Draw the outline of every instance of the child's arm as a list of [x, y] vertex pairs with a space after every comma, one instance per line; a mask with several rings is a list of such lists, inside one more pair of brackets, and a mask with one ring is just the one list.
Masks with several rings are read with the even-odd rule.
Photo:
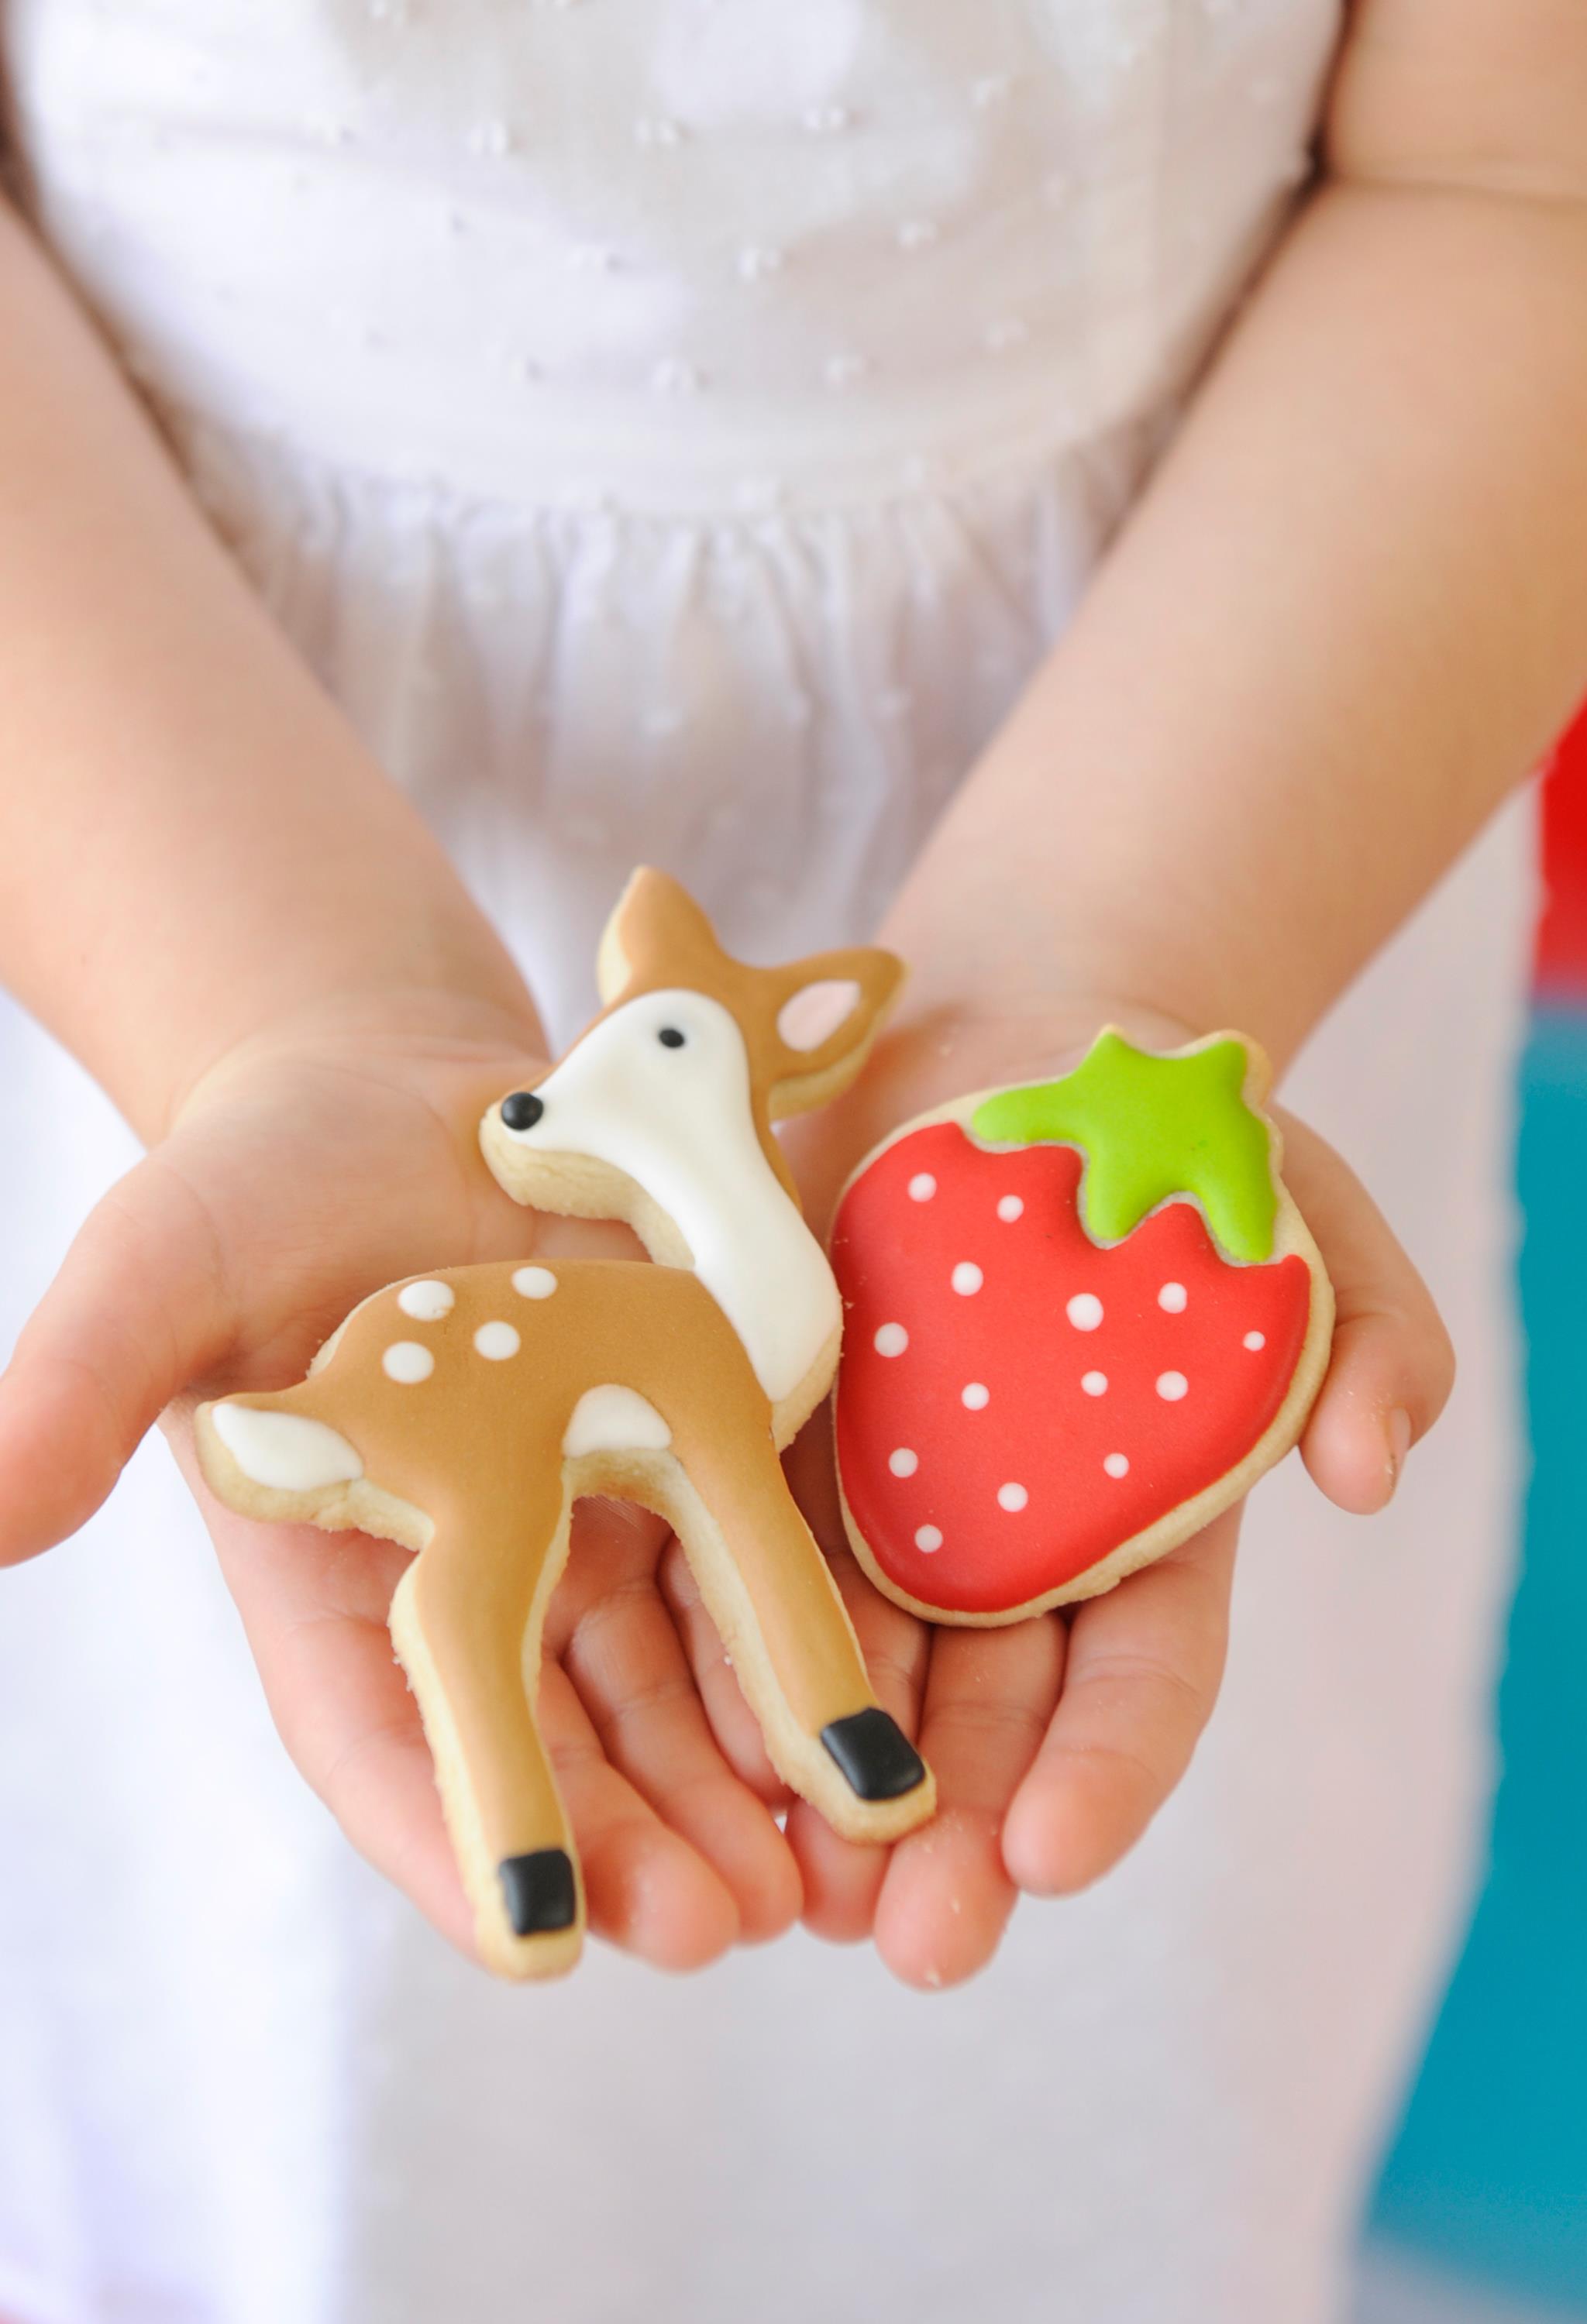
[[[1370, 0], [1361, 11], [1328, 117], [1329, 181], [1293, 230], [1196, 400], [1195, 411], [1059, 649], [956, 800], [890, 917], [886, 936], [917, 964], [906, 1020], [812, 1166], [827, 1185], [885, 1126], [964, 1088], [1040, 1072], [1108, 1018], [1200, 1032], [1231, 1023], [1257, 1034], [1279, 1065], [1555, 734], [1587, 683], [1587, 14], [1577, 0]], [[1211, 1707], [1221, 1667], [1232, 1525], [1079, 1610], [1068, 1628], [1066, 1679], [1058, 1622], [978, 1636], [905, 1643], [896, 1609], [870, 1613], [927, 1698], [924, 1744], [959, 1827], [898, 1849], [881, 1897], [879, 1937], [906, 1974], [962, 1973], [989, 1949], [1010, 1897], [1004, 1875], [1047, 1893], [1082, 1885], [1123, 1851], [1178, 1776]], [[1447, 1386], [1447, 1358], [1424, 1293], [1353, 1181], [1313, 1142], [1292, 1141], [1289, 1180], [1318, 1233], [1342, 1296], [1334, 1367], [1304, 1444], [1312, 1473], [1343, 1507], [1375, 1508], [1389, 1489], [1392, 1414], [1426, 1426]], [[813, 1911], [833, 1923], [868, 1913], [881, 1877], [806, 1825], [800, 1839]], [[931, 1734], [930, 1689], [968, 1716]]]
[[189, 1087], [235, 1042], [299, 1009], [401, 991], [489, 1006], [531, 1047], [540, 1038], [533, 1011], [509, 959], [426, 828], [281, 638], [196, 510], [143, 412], [19, 221], [0, 205], [0, 980], [80, 1057], [147, 1141], [164, 1133]]
[[[508, 958], [420, 821], [294, 657], [208, 532], [114, 366], [21, 226], [0, 208], [0, 977], [90, 1066], [152, 1149], [91, 1216], [0, 1383], [0, 1564], [43, 1547], [84, 1521], [160, 1411], [191, 1475], [187, 1392], [198, 1380], [276, 1385], [299, 1376], [318, 1342], [364, 1293], [417, 1268], [520, 1252], [531, 1222], [496, 1190], [475, 1152], [473, 1126], [488, 1101], [538, 1072], [536, 1013]], [[772, 1819], [715, 1746], [656, 1584], [660, 1526], [605, 1514], [601, 1551], [558, 1597], [541, 1703], [580, 1843], [595, 1925], [646, 1957], [683, 1967], [744, 1934], [769, 1935], [798, 1910], [798, 1876]], [[388, 1545], [240, 1521], [201, 1496], [283, 1739], [353, 1839], [463, 1945], [469, 1927], [414, 1706], [392, 1659], [384, 1615], [404, 1555]]]

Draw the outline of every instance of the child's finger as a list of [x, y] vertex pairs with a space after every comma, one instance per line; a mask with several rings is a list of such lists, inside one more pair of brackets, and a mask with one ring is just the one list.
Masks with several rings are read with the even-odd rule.
[[[804, 1881], [806, 1926], [832, 1942], [857, 1941], [870, 1934], [890, 1853], [887, 1847], [853, 1842], [839, 1836], [809, 1803], [797, 1799], [789, 1808], [786, 1831]], [[917, 1734], [931, 1646], [931, 1634], [916, 1618], [881, 1597], [863, 1573], [847, 1548], [829, 1554], [833, 1571], [853, 1620], [876, 1698], [911, 1738]]]
[[1062, 1682], [1067, 1634], [1060, 1618], [1048, 1615], [1000, 1629], [942, 1629], [934, 1639], [918, 1741], [937, 1780], [938, 1808], [933, 1821], [895, 1844], [874, 1917], [876, 1943], [887, 1965], [906, 1983], [932, 1989], [957, 1983], [983, 1966], [997, 1947], [1018, 1894], [1002, 1859], [1001, 1842], [1006, 1812], [1048, 1727]]
[[786, 1840], [764, 1805], [727, 1765], [710, 1730], [677, 1629], [657, 1587], [656, 1566], [664, 1525], [632, 1505], [591, 1502], [576, 1515], [574, 1556], [548, 1622], [548, 1648], [561, 1662], [609, 1761], [670, 1827], [710, 1863], [734, 1899], [742, 1937], [759, 1942], [783, 1932], [798, 1916], [803, 1898], [798, 1873]]
[[660, 1587], [690, 1669], [696, 1688], [718, 1751], [741, 1781], [770, 1809], [786, 1809], [790, 1794], [770, 1762], [758, 1723], [740, 1687], [731, 1658], [680, 1546], [674, 1539], [662, 1558]]
[[1213, 1706], [1224, 1664], [1238, 1511], [1228, 1511], [1189, 1542], [1106, 1593], [1080, 1605], [1073, 1618], [1063, 1688], [1052, 1722], [1010, 1806], [1002, 1834], [1003, 1863], [1020, 1889], [1045, 1895], [1074, 1893], [1095, 1880], [1128, 1852], [1183, 1775]]
[[27, 1558], [70, 1535], [100, 1506], [141, 1440], [170, 1399], [218, 1360], [235, 1336], [235, 1316], [217, 1238], [196, 1193], [169, 1163], [153, 1157], [140, 1163], [95, 1207], [23, 1333], [0, 1384], [0, 1564]]
[[1329, 1371], [1301, 1441], [1302, 1456], [1315, 1483], [1339, 1508], [1366, 1515], [1381, 1508], [1392, 1495], [1406, 1452], [1438, 1417], [1453, 1383], [1454, 1360], [1450, 1341], [1428, 1290], [1382, 1215], [1348, 1167], [1315, 1132], [1286, 1119], [1286, 1176], [1318, 1243], [1334, 1287], [1338, 1316]]

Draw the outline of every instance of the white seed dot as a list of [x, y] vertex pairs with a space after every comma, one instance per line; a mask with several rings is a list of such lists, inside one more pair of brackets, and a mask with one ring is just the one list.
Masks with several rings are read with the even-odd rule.
[[1245, 1349], [1252, 1352], [1261, 1351], [1266, 1345], [1265, 1334], [1259, 1331], [1250, 1331], [1244, 1335], [1242, 1344]]
[[1128, 1457], [1119, 1452], [1112, 1452], [1103, 1458], [1103, 1465], [1105, 1473], [1112, 1478], [1120, 1480], [1129, 1473], [1130, 1464]]
[[1159, 1375], [1155, 1382], [1157, 1394], [1165, 1401], [1174, 1402], [1183, 1399], [1187, 1393], [1188, 1382], [1184, 1373], [1171, 1370]]
[[882, 1323], [875, 1333], [873, 1343], [877, 1352], [884, 1357], [895, 1357], [901, 1354], [909, 1346], [909, 1335], [904, 1326], [895, 1322]]
[[1158, 1294], [1158, 1303], [1160, 1308], [1170, 1314], [1183, 1313], [1187, 1304], [1187, 1294], [1185, 1285], [1171, 1281], [1164, 1284]]
[[1004, 1510], [1010, 1513], [1018, 1513], [1027, 1507], [1029, 1499], [1028, 1490], [1022, 1484], [1016, 1482], [1008, 1482], [999, 1487], [996, 1497], [999, 1506]]
[[512, 1287], [524, 1297], [539, 1300], [550, 1296], [558, 1287], [558, 1277], [546, 1267], [531, 1265], [516, 1269], [512, 1277]]
[[418, 1342], [400, 1340], [388, 1346], [382, 1358], [383, 1369], [389, 1378], [401, 1384], [418, 1384], [429, 1377], [434, 1369], [435, 1359], [430, 1350]]
[[914, 1536], [916, 1547], [927, 1554], [939, 1550], [943, 1541], [943, 1536], [939, 1528], [932, 1525], [924, 1525], [918, 1529]]
[[918, 1203], [923, 1203], [931, 1199], [937, 1190], [937, 1180], [931, 1173], [918, 1173], [909, 1179], [907, 1190], [910, 1199]]
[[474, 1335], [474, 1347], [482, 1357], [496, 1361], [504, 1360], [517, 1354], [521, 1345], [521, 1334], [510, 1322], [494, 1320], [487, 1322], [477, 1328]]
[[1081, 1384], [1084, 1392], [1089, 1397], [1100, 1397], [1107, 1392], [1109, 1384], [1107, 1375], [1102, 1371], [1093, 1370], [1083, 1374]]
[[1100, 1325], [1103, 1318], [1103, 1308], [1101, 1301], [1093, 1293], [1081, 1293], [1071, 1297], [1066, 1304], [1066, 1314], [1074, 1329], [1091, 1332]]
[[966, 1408], [974, 1411], [984, 1409], [990, 1401], [990, 1390], [986, 1385], [978, 1381], [973, 1381], [965, 1385], [961, 1393], [961, 1401]]
[[397, 1303], [402, 1312], [413, 1319], [429, 1322], [440, 1320], [450, 1312], [455, 1303], [455, 1293], [450, 1286], [439, 1280], [422, 1280], [408, 1284], [399, 1292]]
[[1006, 1222], [1015, 1222], [1022, 1215], [1025, 1207], [1022, 1198], [1015, 1194], [1008, 1194], [1000, 1198], [996, 1206], [998, 1218]]
[[983, 1269], [973, 1262], [963, 1261], [954, 1265], [950, 1279], [954, 1291], [963, 1296], [970, 1296], [979, 1291], [983, 1282]]
[[889, 1457], [889, 1468], [893, 1475], [900, 1478], [908, 1478], [915, 1473], [918, 1466], [918, 1455], [912, 1449], [900, 1448], [893, 1451]]

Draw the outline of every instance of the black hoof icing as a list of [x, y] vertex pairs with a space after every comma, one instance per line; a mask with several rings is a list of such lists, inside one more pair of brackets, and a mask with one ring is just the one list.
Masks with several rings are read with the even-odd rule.
[[573, 1925], [577, 1916], [577, 1890], [573, 1865], [566, 1850], [552, 1847], [510, 1858], [500, 1863], [499, 1873], [508, 1916], [513, 1933], [521, 1938], [560, 1931]]
[[870, 1803], [900, 1797], [916, 1788], [926, 1777], [925, 1763], [890, 1715], [874, 1706], [830, 1723], [820, 1731], [822, 1742], [858, 1797]]

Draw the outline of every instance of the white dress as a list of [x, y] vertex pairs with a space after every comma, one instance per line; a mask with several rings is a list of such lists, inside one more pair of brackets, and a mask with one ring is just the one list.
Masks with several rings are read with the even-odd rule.
[[[20, 134], [45, 232], [165, 419], [198, 490], [283, 625], [445, 840], [566, 1037], [586, 1009], [596, 925], [634, 859], [683, 874], [739, 947], [768, 958], [867, 929], [958, 778], [1068, 615], [1204, 352], [1299, 183], [1339, 22], [1334, 0], [9, 0], [4, 27]], [[557, 1991], [506, 1990], [457, 1961], [353, 1856], [281, 1757], [204, 1539], [158, 1444], [76, 1543], [0, 1583], [0, 2311], [22, 2324], [603, 2324], [1083, 2319], [1086, 2324], [1321, 2324], [1336, 2315], [1353, 2212], [1469, 1897], [1489, 1775], [1488, 1707], [1512, 1491], [1506, 1097], [1530, 865], [1522, 815], [1493, 831], [1315, 1042], [1292, 1090], [1360, 1165], [1440, 1290], [1466, 1358], [1458, 1407], [1370, 1529], [1330, 1514], [1291, 1464], [1254, 1505], [1226, 1696], [1189, 1779], [1126, 1867], [1080, 1903], [1022, 1908], [996, 1968], [962, 1992], [924, 1999], [892, 1987], [872, 1956], [795, 1940], [678, 1984], [602, 1952]], [[0, 1338], [15, 1326], [129, 1142], [78, 1070], [14, 1012], [0, 1018]]]

